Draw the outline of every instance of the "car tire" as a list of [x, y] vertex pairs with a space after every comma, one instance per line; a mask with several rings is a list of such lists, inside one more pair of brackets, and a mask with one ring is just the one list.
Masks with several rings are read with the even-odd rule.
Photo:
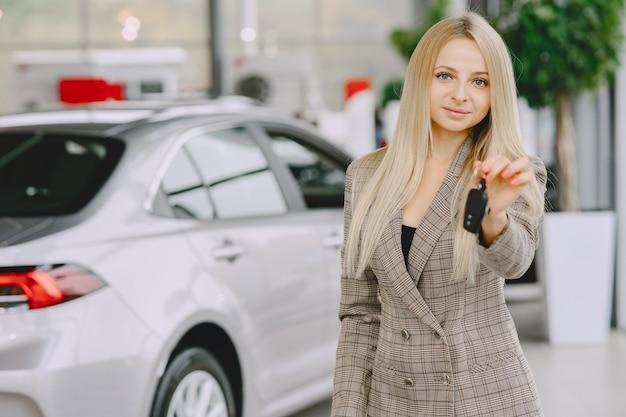
[[[189, 348], [177, 354], [168, 366], [159, 384], [152, 410], [151, 417], [175, 417], [191, 415], [209, 415], [219, 417], [237, 417], [233, 393], [228, 377], [215, 357], [204, 349], [198, 348]], [[199, 413], [198, 406], [203, 410]], [[195, 410], [191, 414], [189, 410]]]

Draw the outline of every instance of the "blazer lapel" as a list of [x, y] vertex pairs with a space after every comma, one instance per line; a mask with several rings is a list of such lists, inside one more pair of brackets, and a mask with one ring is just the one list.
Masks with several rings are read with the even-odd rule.
[[399, 211], [384, 230], [374, 256], [374, 261], [371, 266], [374, 272], [382, 284], [393, 288], [397, 294], [414, 314], [420, 319], [438, 332], [442, 332], [442, 328], [418, 291], [416, 284], [407, 270], [402, 252], [400, 235], [401, 233], [402, 219], [401, 212]]
[[390, 284], [395, 290], [397, 294], [414, 314], [423, 321], [439, 332], [443, 331], [441, 326], [427, 305], [417, 288], [417, 284], [428, 259], [444, 229], [449, 225], [451, 219], [450, 212], [450, 201], [452, 193], [463, 164], [469, 152], [469, 141], [466, 141], [457, 154], [428, 210], [416, 231], [409, 255], [409, 269], [406, 268], [401, 246], [402, 210], [398, 211], [384, 230], [376, 250], [375, 257], [378, 262], [373, 262], [372, 267], [377, 276]]
[[451, 221], [451, 214], [450, 210], [452, 195], [463, 165], [469, 153], [471, 139], [467, 139], [462, 146], [450, 166], [439, 189], [428, 208], [415, 233], [409, 253], [409, 272], [417, 284], [428, 259], [443, 232]]

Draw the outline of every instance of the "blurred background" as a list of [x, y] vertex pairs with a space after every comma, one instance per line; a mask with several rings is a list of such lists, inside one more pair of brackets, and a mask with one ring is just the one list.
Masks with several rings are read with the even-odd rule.
[[[373, 149], [391, 138], [407, 59], [422, 30], [444, 15], [459, 13], [468, 8], [482, 13], [503, 27], [521, 13], [520, 4], [529, 3], [507, 0], [394, 0], [392, 7], [386, 0], [231, 0], [66, 0], [58, 3], [39, 0], [0, 0], [0, 114], [36, 110], [106, 99], [142, 100], [199, 97], [240, 94], [250, 96], [281, 112], [314, 123], [323, 135], [356, 155]], [[605, 19], [605, 31], [592, 27], [601, 45], [605, 35], [617, 40], [613, 48], [593, 54], [594, 43], [577, 45], [582, 52], [571, 61], [599, 61], [596, 56], [613, 53], [605, 60], [612, 70], [607, 73], [597, 66], [587, 69], [590, 86], [575, 78], [569, 84], [580, 85], [568, 94], [572, 127], [569, 169], [577, 179], [565, 185], [565, 169], [559, 178], [557, 104], [535, 100], [532, 92], [547, 90], [540, 84], [521, 84], [520, 115], [527, 152], [540, 156], [552, 174], [547, 197], [550, 211], [609, 211], [615, 214], [613, 234], [603, 239], [615, 240], [614, 252], [626, 234], [626, 226], [616, 220], [626, 216], [626, 192], [621, 171], [626, 161], [626, 129], [623, 122], [626, 68], [621, 62], [621, 27], [616, 34], [614, 21], [621, 21], [623, 1], [593, 2], [582, 8]], [[626, 276], [620, 257], [615, 257], [615, 280], [611, 279], [611, 323], [626, 329]], [[539, 65], [555, 76], [547, 80], [548, 86], [570, 73], [571, 64], [554, 61]], [[529, 50], [529, 55], [549, 56], [548, 34], [537, 33], [539, 50], [533, 49], [529, 42], [513, 53]], [[73, 97], [72, 82], [84, 80], [102, 84], [96, 98], [92, 89], [80, 89], [85, 97]], [[567, 186], [576, 200], [573, 206], [565, 207], [559, 194]], [[535, 11], [560, 2], [530, 2], [528, 7]], [[588, 13], [578, 13], [573, 1], [573, 13], [586, 23], [592, 21]], [[509, 40], [516, 38], [516, 28], [508, 31]], [[562, 19], [569, 23], [573, 18], [563, 11]], [[568, 32], [556, 35], [567, 41]], [[526, 72], [535, 63], [526, 63]]]
[[340, 109], [343, 104], [343, 86], [347, 79], [361, 76], [369, 78], [378, 91], [388, 79], [403, 76], [405, 61], [389, 44], [389, 34], [395, 27], [409, 27], [419, 20], [424, 1], [397, 0], [392, 8], [382, 0], [322, 1], [251, 0], [233, 1], [189, 0], [136, 0], [132, 1], [70, 0], [58, 4], [39, 0], [2, 0], [0, 4], [3, 12], [0, 26], [2, 78], [0, 88], [3, 97], [1, 110], [6, 111], [36, 108], [56, 99], [56, 95], [28, 95], [15, 84], [36, 70], [35, 66], [46, 65], [45, 74], [37, 74], [37, 82], [50, 93], [55, 91], [57, 78], [82, 73], [75, 65], [91, 63], [91, 72], [113, 82], [125, 82], [128, 97], [135, 98], [157, 93], [165, 94], [232, 93], [240, 87], [245, 76], [253, 73], [271, 84], [266, 102], [291, 112], [314, 110], [321, 108]]
[[[422, 30], [442, 16], [458, 14], [469, 8], [488, 17], [511, 46], [520, 83], [520, 114], [524, 143], [529, 153], [540, 156], [549, 170], [548, 211], [536, 260], [524, 278], [507, 286], [507, 296], [533, 360], [540, 364], [551, 355], [546, 346], [600, 346], [607, 351], [598, 361], [611, 361], [626, 329], [626, 266], [623, 246], [626, 241], [626, 63], [622, 46], [624, 30], [624, 1], [399, 0], [0, 0], [0, 113], [7, 114], [76, 106], [98, 101], [175, 100], [237, 95], [248, 96], [283, 114], [309, 122], [323, 136], [356, 157], [391, 141], [407, 59]], [[522, 16], [535, 16], [547, 31], [532, 33], [524, 28]], [[558, 53], [550, 49], [554, 33], [573, 60], [558, 60]], [[328, 404], [323, 404], [306, 416], [327, 414]], [[545, 72], [568, 81], [561, 89]], [[524, 50], [539, 58], [536, 62], [525, 61]], [[537, 97], [536, 91], [551, 93], [549, 97]], [[524, 79], [522, 67], [532, 79]], [[581, 349], [581, 359], [590, 353]], [[580, 72], [586, 76], [569, 79]]]

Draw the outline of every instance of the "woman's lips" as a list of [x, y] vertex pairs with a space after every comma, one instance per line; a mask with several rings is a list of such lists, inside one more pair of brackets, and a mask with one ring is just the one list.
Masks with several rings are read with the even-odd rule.
[[447, 112], [454, 117], [462, 117], [470, 113], [471, 112], [467, 111], [464, 110], [451, 107], [444, 107], [443, 109]]

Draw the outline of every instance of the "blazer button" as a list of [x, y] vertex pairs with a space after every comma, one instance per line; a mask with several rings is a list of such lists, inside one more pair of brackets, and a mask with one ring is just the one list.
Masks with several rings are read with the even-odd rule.
[[401, 335], [402, 337], [405, 341], [409, 340], [410, 336], [409, 332], [406, 329], [402, 329], [401, 331]]
[[415, 386], [414, 385], [414, 381], [410, 378], [405, 378], [404, 381], [405, 385], [411, 387]]
[[442, 373], [441, 380], [444, 385], [449, 385], [451, 380], [450, 376], [447, 374], [443, 374]]
[[433, 330], [433, 334], [436, 339], [438, 339], [438, 340], [442, 338], [442, 337], [438, 332]]

